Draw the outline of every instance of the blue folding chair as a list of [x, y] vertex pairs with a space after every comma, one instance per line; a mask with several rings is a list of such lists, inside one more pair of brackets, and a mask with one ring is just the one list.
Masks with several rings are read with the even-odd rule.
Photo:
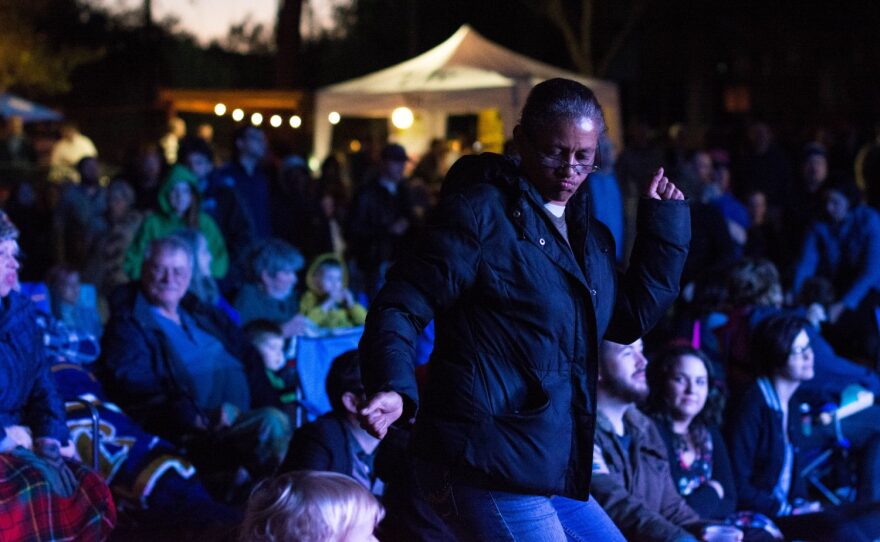
[[333, 360], [340, 355], [346, 352], [357, 348], [363, 331], [362, 327], [348, 329], [341, 333], [336, 333], [320, 337], [298, 337], [296, 347], [296, 365], [299, 378], [301, 395], [301, 403], [305, 408], [308, 419], [312, 420], [332, 409], [325, 387], [326, 377]]

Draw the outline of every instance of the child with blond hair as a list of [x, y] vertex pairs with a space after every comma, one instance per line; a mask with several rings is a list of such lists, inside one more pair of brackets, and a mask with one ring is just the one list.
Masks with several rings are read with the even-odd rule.
[[293, 471], [265, 481], [255, 488], [248, 502], [240, 540], [246, 542], [377, 542], [373, 532], [384, 516], [384, 509], [373, 495], [352, 478], [338, 473], [318, 471]]

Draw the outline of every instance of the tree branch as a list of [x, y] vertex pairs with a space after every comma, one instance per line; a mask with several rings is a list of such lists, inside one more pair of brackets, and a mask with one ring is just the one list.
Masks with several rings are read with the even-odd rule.
[[623, 46], [631, 33], [641, 21], [649, 0], [639, 0], [634, 5], [623, 27], [615, 36], [611, 44], [599, 64], [599, 68], [596, 74], [599, 77], [604, 77], [609, 69], [611, 62]]
[[[585, 50], [582, 47], [582, 42], [575, 33], [570, 21], [565, 12], [563, 4], [561, 0], [551, 0], [545, 3], [546, 14], [548, 19], [561, 31], [570, 56], [577, 70], [586, 75], [592, 75], [593, 71], [593, 64], [589, 49]], [[585, 2], [591, 2], [591, 0], [582, 0]], [[587, 33], [587, 42], [589, 39], [589, 33]]]
[[580, 29], [580, 48], [589, 65], [587, 70], [582, 70], [585, 75], [594, 75], [592, 38], [594, 0], [581, 0], [581, 6]]

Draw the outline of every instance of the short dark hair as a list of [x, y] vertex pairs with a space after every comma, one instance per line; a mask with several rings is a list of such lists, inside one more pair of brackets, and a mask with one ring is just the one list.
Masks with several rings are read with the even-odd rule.
[[192, 136], [188, 136], [181, 141], [178, 152], [178, 162], [183, 162], [192, 154], [201, 154], [207, 157], [212, 163], [214, 160], [214, 152], [210, 145], [203, 138]]
[[280, 325], [269, 320], [263, 319], [256, 319], [246, 324], [243, 329], [245, 334], [251, 343], [259, 342], [271, 337], [283, 337], [283, 332]]
[[533, 87], [528, 96], [521, 114], [520, 124], [530, 137], [549, 124], [559, 119], [577, 120], [584, 117], [592, 120], [598, 133], [604, 132], [606, 125], [602, 109], [594, 93], [584, 85], [576, 81], [560, 78], [555, 78], [544, 81]]
[[802, 154], [802, 162], [805, 162], [809, 159], [814, 156], [820, 156], [823, 158], [827, 159], [827, 150], [825, 146], [821, 143], [814, 141], [805, 145]]
[[754, 365], [761, 376], [773, 376], [786, 366], [795, 339], [800, 332], [808, 328], [810, 324], [805, 318], [792, 314], [777, 314], [769, 317], [759, 323], [752, 332], [750, 343], [750, 354]]
[[344, 412], [344, 406], [342, 402], [342, 397], [347, 391], [358, 395], [364, 393], [364, 389], [361, 378], [358, 350], [350, 350], [340, 355], [334, 359], [328, 372], [325, 383], [326, 392], [334, 412]]
[[245, 123], [235, 128], [232, 135], [232, 146], [234, 154], [237, 155], [239, 151], [236, 143], [240, 140], [245, 138], [249, 130], [254, 130], [262, 132], [262, 129], [248, 123]]

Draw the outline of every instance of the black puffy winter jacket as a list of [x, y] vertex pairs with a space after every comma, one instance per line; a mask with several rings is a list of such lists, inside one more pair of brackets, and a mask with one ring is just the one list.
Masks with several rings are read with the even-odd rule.
[[[642, 200], [639, 210], [637, 239], [628, 272], [618, 277], [615, 268], [613, 238], [605, 227], [588, 215], [587, 188], [584, 184], [565, 208], [570, 248], [547, 217], [541, 196], [513, 161], [495, 154], [461, 158], [447, 175], [443, 198], [413, 250], [390, 268], [386, 284], [370, 308], [360, 349], [363, 379], [368, 394], [394, 389], [405, 398], [404, 419], [418, 411], [413, 438], [414, 452], [423, 459], [472, 473], [485, 484], [511, 491], [587, 499], [591, 474], [598, 350], [601, 337], [627, 344], [645, 334], [675, 299], [690, 236], [689, 212], [686, 201]], [[416, 339], [422, 328], [434, 318], [436, 339], [423, 398], [419, 399], [413, 369]]]

